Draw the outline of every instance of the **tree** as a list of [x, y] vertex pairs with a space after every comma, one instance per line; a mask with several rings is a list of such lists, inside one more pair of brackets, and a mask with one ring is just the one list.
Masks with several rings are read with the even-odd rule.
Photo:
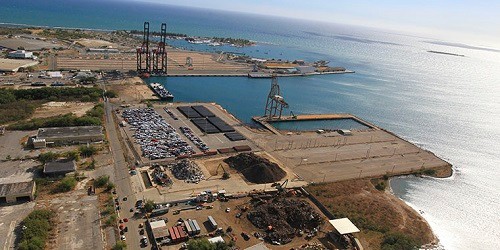
[[214, 244], [210, 243], [207, 239], [203, 239], [191, 240], [187, 243], [188, 245], [187, 249], [190, 250], [230, 250], [229, 245], [223, 242], [218, 242]]
[[382, 250], [399, 250], [403, 249], [406, 250], [417, 249], [418, 247], [418, 243], [413, 239], [406, 235], [399, 233], [390, 233], [386, 235], [385, 235], [383, 239], [383, 241], [381, 247]]
[[122, 250], [127, 248], [126, 242], [122, 241], [117, 241], [115, 245], [113, 246], [112, 250]]
[[42, 163], [45, 164], [45, 163], [53, 161], [59, 158], [60, 155], [61, 154], [50, 151], [49, 152], [43, 153], [42, 153], [38, 156], [38, 160]]
[[72, 177], [68, 176], [63, 178], [54, 191], [54, 192], [58, 193], [63, 192], [67, 192], [73, 190], [76, 185], [77, 182], [75, 177]]
[[144, 207], [144, 208], [146, 211], [147, 212], [152, 212], [154, 209], [154, 205], [155, 207], [154, 201], [150, 200], [146, 200]]
[[80, 155], [83, 157], [88, 157], [92, 156], [97, 153], [98, 149], [92, 145], [86, 146], [86, 145], [84, 146], [80, 146], [79, 149]]
[[109, 176], [107, 175], [102, 175], [104, 176], [99, 176], [95, 181], [95, 186], [98, 187], [103, 187], [107, 185], [109, 181]]

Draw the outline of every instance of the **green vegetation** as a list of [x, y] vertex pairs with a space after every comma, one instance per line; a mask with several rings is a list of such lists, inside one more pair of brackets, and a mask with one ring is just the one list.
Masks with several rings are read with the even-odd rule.
[[215, 42], [224, 43], [233, 44], [237, 46], [250, 46], [255, 44], [255, 43], [251, 41], [246, 39], [236, 38], [228, 38], [214, 37], [211, 39]]
[[24, 250], [43, 250], [45, 246], [50, 230], [53, 228], [54, 224], [52, 220], [54, 217], [54, 212], [49, 210], [34, 210], [21, 223], [23, 227], [22, 233], [20, 238], [20, 242], [17, 249]]
[[38, 161], [39, 161], [43, 164], [53, 161], [59, 158], [62, 155], [59, 153], [57, 153], [50, 151], [49, 152], [41, 153], [40, 154], [38, 157]]
[[62, 40], [74, 39], [87, 38], [92, 38], [92, 36], [80, 30], [73, 30], [53, 29], [44, 29], [41, 33], [42, 36], [47, 37], [56, 38]]
[[154, 209], [154, 201], [150, 200], [146, 200], [144, 207], [145, 211], [148, 212], [152, 212]]
[[122, 250], [127, 248], [127, 246], [125, 242], [123, 241], [117, 241], [115, 245], [113, 246], [112, 250]]
[[402, 202], [397, 202], [399, 201], [383, 190], [387, 187], [388, 183], [384, 178], [369, 180], [366, 179], [317, 184], [308, 186], [307, 190], [311, 194], [336, 218], [347, 217], [362, 231], [357, 235], [366, 242], [365, 248], [376, 249], [413, 249], [413, 246], [426, 244], [433, 240], [433, 234], [429, 227], [424, 221], [420, 219], [418, 213], [413, 211]]
[[31, 119], [27, 121], [20, 121], [16, 123], [10, 125], [6, 128], [13, 130], [35, 130], [42, 127], [56, 127], [79, 126], [95, 126], [102, 125], [102, 118], [104, 114], [104, 109], [102, 104], [98, 104], [90, 110], [86, 112], [85, 116], [79, 117], [71, 113], [60, 116], [56, 116], [45, 118], [37, 118]]
[[105, 98], [106, 97], [111, 98], [115, 98], [119, 95], [114, 91], [111, 90], [107, 91], [104, 93]]
[[83, 145], [85, 146], [80, 146], [78, 150], [79, 150], [81, 156], [84, 157], [90, 157], [94, 155], [98, 152], [98, 149], [92, 145]]
[[110, 180], [109, 181], [109, 176], [107, 175], [102, 175], [104, 176], [99, 176], [95, 181], [94, 183], [96, 187], [101, 188], [99, 187], [104, 187], [108, 184]]
[[67, 176], [63, 178], [53, 191], [55, 193], [59, 193], [68, 192], [74, 189], [77, 183], [77, 181], [75, 177], [73, 176]]
[[391, 233], [384, 236], [381, 248], [383, 250], [405, 250], [418, 249], [419, 244], [416, 241], [409, 237], [403, 234], [399, 233]]
[[0, 35], [4, 36], [5, 35], [10, 35], [10, 36], [14, 34], [31, 34], [33, 33], [29, 30], [25, 28], [21, 28], [7, 27], [0, 27]]
[[207, 239], [203, 238], [204, 239], [193, 239], [187, 242], [188, 246], [187, 249], [190, 250], [226, 250], [230, 249], [229, 245], [223, 242], [218, 242], [214, 244], [210, 243]]
[[46, 88], [34, 89], [0, 89], [0, 124], [4, 124], [10, 122], [23, 120], [29, 118], [34, 112], [36, 108], [41, 106], [43, 103], [51, 101], [71, 101], [94, 102], [98, 101], [102, 94], [102, 90], [98, 88], [54, 88], [44, 87]]

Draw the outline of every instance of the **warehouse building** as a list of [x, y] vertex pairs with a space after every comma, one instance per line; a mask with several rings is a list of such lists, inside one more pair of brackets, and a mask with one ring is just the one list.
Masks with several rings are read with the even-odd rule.
[[102, 126], [79, 126], [75, 127], [64, 127], [44, 128], [40, 128], [36, 137], [36, 139], [44, 139], [48, 147], [49, 146], [67, 145], [78, 144], [84, 144], [91, 143], [102, 142], [104, 138]]
[[73, 160], [65, 159], [61, 159], [55, 161], [49, 162], [45, 164], [43, 172], [45, 175], [56, 176], [64, 175], [68, 173], [73, 172], [76, 170], [76, 162]]
[[25, 181], [27, 182], [8, 183], [0, 184], [0, 204], [5, 203], [10, 203], [30, 201], [34, 200], [36, 186], [34, 181]]
[[8, 53], [8, 58], [17, 59], [33, 59], [34, 57], [33, 52], [31, 52], [24, 50], [15, 50], [17, 51], [12, 51]]

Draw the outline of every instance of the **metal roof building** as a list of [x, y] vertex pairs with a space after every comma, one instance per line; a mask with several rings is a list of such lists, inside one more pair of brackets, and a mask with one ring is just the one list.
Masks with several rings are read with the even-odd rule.
[[329, 222], [335, 229], [340, 235], [342, 235], [360, 232], [360, 230], [347, 218], [340, 218], [342, 219], [329, 220]]
[[9, 203], [34, 200], [34, 197], [36, 186], [34, 181], [28, 181], [26, 182], [8, 183], [0, 184], [0, 203]]
[[66, 173], [73, 172], [76, 170], [76, 163], [74, 160], [62, 159], [63, 160], [58, 160], [46, 163], [44, 167], [43, 173], [47, 175], [65, 175]]
[[58, 145], [79, 144], [83, 144], [95, 142], [100, 142], [104, 140], [103, 130], [103, 126], [80, 126], [76, 127], [66, 127], [44, 128], [39, 128], [38, 130], [37, 139], [45, 139], [47, 145]]

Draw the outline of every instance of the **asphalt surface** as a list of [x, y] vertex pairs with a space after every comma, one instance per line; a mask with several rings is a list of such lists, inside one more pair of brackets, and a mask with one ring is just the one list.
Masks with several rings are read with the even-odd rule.
[[[138, 232], [138, 226], [142, 221], [133, 217], [133, 212], [129, 212], [130, 208], [135, 208], [136, 198], [131, 186], [129, 170], [128, 164], [125, 159], [123, 150], [118, 137], [112, 113], [113, 111], [113, 105], [106, 100], [105, 103], [106, 125], [109, 140], [114, 162], [114, 182], [116, 186], [116, 195], [119, 199], [120, 210], [118, 212], [120, 219], [128, 218], [129, 222], [123, 224], [128, 227], [128, 232], [125, 233], [127, 246], [128, 249], [140, 249], [140, 236]], [[126, 201], [123, 200], [124, 197], [128, 197]]]

